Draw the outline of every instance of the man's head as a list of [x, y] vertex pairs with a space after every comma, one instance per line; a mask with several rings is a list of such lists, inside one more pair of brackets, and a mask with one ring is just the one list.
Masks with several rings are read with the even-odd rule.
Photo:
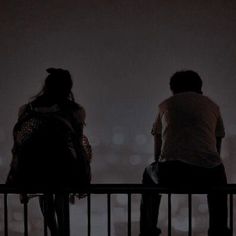
[[174, 94], [186, 92], [194, 92], [202, 94], [202, 81], [200, 77], [196, 72], [189, 70], [184, 70], [182, 71], [178, 71], [172, 75], [172, 76], [170, 79], [170, 88], [173, 93]]

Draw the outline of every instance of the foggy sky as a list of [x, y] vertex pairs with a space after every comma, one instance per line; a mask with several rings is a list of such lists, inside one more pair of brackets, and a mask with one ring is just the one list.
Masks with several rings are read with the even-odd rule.
[[[92, 169], [94, 183], [124, 183], [131, 182], [140, 183], [144, 167], [153, 160], [153, 142], [150, 130], [156, 115], [158, 104], [164, 99], [171, 95], [168, 85], [170, 76], [177, 70], [186, 69], [196, 70], [203, 79], [203, 92], [219, 104], [225, 124], [226, 136], [222, 151], [222, 155], [230, 182], [236, 182], [236, 111], [235, 107], [236, 95], [236, 43], [236, 1], [210, 0], [123, 0], [50, 0], [44, 1], [22, 0], [0, 0], [0, 64], [1, 68], [0, 87], [0, 183], [5, 181], [11, 159], [12, 137], [12, 128], [17, 118], [18, 109], [39, 91], [47, 74], [45, 70], [49, 67], [61, 67], [70, 70], [74, 81], [73, 91], [77, 101], [85, 107], [87, 114], [87, 124], [85, 132], [92, 144], [94, 153]], [[113, 197], [112, 212], [114, 219], [112, 223], [112, 235], [125, 235], [126, 225], [126, 196], [118, 195]], [[92, 198], [92, 233], [105, 236], [106, 224], [106, 199], [97, 195]], [[177, 236], [187, 232], [187, 217], [186, 198], [173, 198], [172, 226]], [[207, 232], [207, 210], [206, 199], [202, 200], [199, 196], [194, 196], [193, 228], [194, 233]], [[71, 207], [71, 224], [72, 236], [79, 232], [86, 233], [86, 198]], [[10, 196], [9, 226], [12, 235], [19, 235], [23, 228], [22, 209], [17, 196]], [[34, 235], [42, 235], [42, 217], [38, 208], [38, 203], [36, 198], [30, 202], [29, 230]], [[139, 198], [132, 200], [132, 227], [138, 235]], [[161, 208], [160, 221], [163, 231], [167, 227], [167, 205], [164, 198]]]
[[[195, 70], [201, 75], [204, 82], [203, 91], [220, 105], [226, 128], [227, 136], [236, 135], [236, 111], [235, 107], [236, 95], [235, 65], [236, 53], [236, 1], [196, 1], [190, 0], [178, 1], [162, 0], [158, 1], [134, 0], [113, 1], [109, 0], [85, 1], [58, 0], [38, 1], [17, 0], [19, 1], [1, 1], [0, 10], [0, 41], [1, 63], [0, 96], [1, 107], [0, 126], [0, 152], [1, 164], [6, 167], [9, 163], [11, 158], [10, 150], [12, 145], [12, 127], [16, 120], [18, 108], [39, 91], [46, 74], [45, 69], [49, 67], [62, 67], [70, 70], [74, 81], [74, 93], [78, 102], [84, 106], [87, 112], [87, 125], [85, 132], [95, 146], [104, 145], [103, 156], [109, 158], [108, 148], [111, 154], [114, 150], [113, 146], [117, 144], [119, 151], [116, 158], [122, 162], [127, 158], [124, 153], [130, 148], [138, 150], [134, 155], [145, 152], [152, 157], [152, 138], [150, 134], [150, 130], [156, 114], [158, 105], [162, 100], [171, 95], [168, 86], [169, 78], [176, 70], [185, 69]], [[93, 167], [95, 172], [103, 165], [95, 156]], [[141, 154], [140, 169], [148, 163]], [[115, 180], [120, 178], [109, 173], [109, 176]], [[135, 176], [134, 180], [139, 180], [140, 173]], [[2, 179], [6, 173], [5, 168], [2, 172]], [[102, 168], [106, 171], [105, 162]]]

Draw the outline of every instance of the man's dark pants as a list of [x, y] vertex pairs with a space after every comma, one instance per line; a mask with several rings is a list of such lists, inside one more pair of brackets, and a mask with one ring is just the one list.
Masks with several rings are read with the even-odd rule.
[[[191, 165], [178, 161], [170, 161], [168, 162], [158, 163], [156, 162], [148, 166], [145, 170], [143, 176], [143, 184], [151, 186], [149, 185], [161, 184], [162, 186], [175, 185], [205, 186], [223, 186], [227, 184], [227, 181], [225, 171], [223, 164], [217, 166], [213, 168], [205, 168]], [[208, 236], [230, 236], [230, 231], [227, 227], [227, 216], [228, 212], [227, 207], [227, 195], [223, 193], [222, 194], [216, 193], [218, 194], [208, 194], [207, 196], [209, 212], [209, 227]], [[155, 236], [160, 235], [161, 231], [156, 227], [157, 225], [161, 195], [151, 193], [153, 194], [143, 194], [140, 209], [140, 236]]]

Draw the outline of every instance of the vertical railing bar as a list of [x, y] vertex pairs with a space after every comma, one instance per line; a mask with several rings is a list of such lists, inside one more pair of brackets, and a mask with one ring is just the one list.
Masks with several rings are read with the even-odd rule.
[[87, 200], [87, 218], [88, 216], [87, 220], [88, 232], [88, 236], [92, 235], [91, 234], [91, 195], [92, 194], [88, 193]]
[[234, 206], [233, 201], [233, 195], [231, 192], [230, 197], [230, 225], [231, 235], [233, 235], [233, 210]]
[[65, 218], [65, 229], [66, 235], [70, 236], [70, 209], [69, 198], [70, 194], [69, 193], [65, 193], [63, 197], [64, 198], [64, 202]]
[[47, 236], [48, 235], [47, 226], [48, 222], [47, 224], [47, 219], [45, 218], [47, 218], [45, 214], [47, 213], [45, 213], [46, 211], [46, 201], [45, 197], [46, 199], [45, 195], [44, 195], [40, 196], [40, 197], [42, 201], [43, 207], [44, 216], [43, 217], [44, 234], [44, 236]]
[[188, 234], [190, 236], [192, 235], [192, 194], [190, 194], [192, 193], [188, 194], [188, 225], [189, 229]]
[[111, 195], [109, 192], [107, 195], [107, 220], [108, 220], [107, 224], [108, 228], [107, 227], [108, 232], [108, 236], [112, 235], [111, 234]]
[[24, 211], [24, 236], [28, 236], [28, 199], [26, 196], [25, 199], [23, 203]]
[[7, 236], [8, 236], [8, 207], [7, 198], [7, 194], [4, 194], [4, 235]]
[[171, 193], [168, 193], [168, 236], [171, 236]]
[[131, 193], [128, 193], [128, 236], [131, 236]]
[[46, 217], [42, 217], [44, 218], [44, 236], [48, 236], [47, 226]]

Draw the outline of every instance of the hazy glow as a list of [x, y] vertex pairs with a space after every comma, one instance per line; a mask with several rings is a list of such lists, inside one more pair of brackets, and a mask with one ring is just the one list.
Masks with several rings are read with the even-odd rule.
[[[0, 97], [1, 105], [0, 128], [0, 155], [1, 183], [5, 181], [11, 157], [12, 137], [12, 128], [16, 120], [19, 106], [27, 102], [29, 98], [37, 93], [46, 75], [45, 69], [49, 67], [62, 67], [70, 70], [74, 80], [74, 93], [76, 98], [87, 110], [87, 125], [84, 131], [92, 143], [94, 155], [92, 165], [94, 183], [141, 182], [143, 168], [153, 160], [153, 142], [150, 132], [160, 102], [171, 94], [168, 87], [169, 77], [177, 70], [185, 68], [198, 71], [204, 82], [204, 93], [212, 98], [220, 105], [225, 124], [227, 135], [222, 146], [222, 155], [230, 182], [236, 181], [235, 171], [236, 167], [236, 111], [235, 107], [236, 93], [236, 68], [235, 64], [236, 52], [236, 1], [205, 1], [183, 0], [181, 4], [177, 1], [164, 0], [156, 1], [135, 0], [125, 1], [78, 1], [66, 0], [54, 1], [48, 0], [46, 4], [39, 1], [2, 1], [0, 11], [0, 21], [1, 37], [0, 41], [1, 59]], [[113, 202], [114, 210], [112, 231], [115, 236], [124, 235], [126, 215], [125, 208], [125, 198], [117, 197], [117, 202]], [[82, 200], [71, 207], [72, 236], [77, 236], [76, 232], [86, 233], [85, 221], [86, 203]], [[12, 232], [21, 232], [23, 226], [19, 213], [23, 209], [16, 196], [9, 200], [12, 209], [10, 227]], [[180, 209], [186, 207], [186, 201], [176, 196], [173, 200], [173, 213], [176, 231], [186, 230], [184, 213], [179, 219]], [[105, 221], [105, 204], [103, 208], [94, 210], [92, 235], [105, 235], [105, 226], [97, 226]], [[30, 227], [35, 236], [40, 235], [40, 215], [37, 202], [35, 199], [30, 208], [33, 215]], [[206, 199], [196, 199], [196, 224], [198, 229], [207, 230], [206, 221], [200, 221], [205, 210]], [[139, 198], [132, 202], [135, 206], [133, 223], [136, 236], [138, 232]], [[161, 208], [160, 225], [166, 226], [166, 202], [164, 197]], [[101, 205], [101, 198], [96, 198], [93, 205]]]

